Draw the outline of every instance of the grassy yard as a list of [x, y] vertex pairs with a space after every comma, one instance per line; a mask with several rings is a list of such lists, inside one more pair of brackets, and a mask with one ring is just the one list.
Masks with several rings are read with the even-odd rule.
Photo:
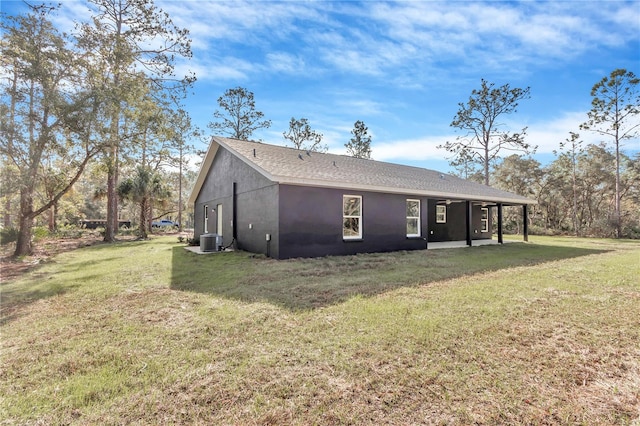
[[147, 241], [94, 246], [64, 253], [20, 278], [2, 284], [1, 307], [0, 424], [299, 424], [463, 424], [533, 424], [640, 425], [640, 241], [531, 237], [531, 242], [469, 248], [282, 261], [275, 261], [238, 252], [200, 256], [188, 252], [170, 236]]

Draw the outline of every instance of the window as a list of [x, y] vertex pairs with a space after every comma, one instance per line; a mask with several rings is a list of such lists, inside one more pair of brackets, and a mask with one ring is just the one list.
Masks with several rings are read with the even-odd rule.
[[362, 238], [362, 196], [344, 195], [343, 198], [343, 239], [358, 239]]
[[406, 229], [407, 237], [419, 237], [421, 228], [420, 223], [420, 201], [413, 199], [406, 199]]
[[437, 205], [436, 208], [436, 223], [446, 223], [446, 205]]
[[204, 208], [204, 222], [203, 233], [207, 234], [208, 232], [208, 205], [205, 205]]
[[482, 208], [481, 211], [481, 232], [485, 233], [490, 231], [489, 230], [489, 212], [488, 208]]

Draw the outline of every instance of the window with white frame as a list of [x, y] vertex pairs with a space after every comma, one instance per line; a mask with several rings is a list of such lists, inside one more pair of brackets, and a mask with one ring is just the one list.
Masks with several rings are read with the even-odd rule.
[[406, 199], [406, 231], [407, 237], [419, 237], [421, 228], [420, 223], [420, 200], [412, 199]]
[[203, 233], [208, 233], [208, 205], [204, 205], [204, 209], [203, 222], [204, 222]]
[[489, 209], [487, 208], [482, 208], [481, 211], [481, 232], [485, 233], [490, 231], [489, 230]]
[[446, 223], [446, 215], [447, 211], [446, 209], [447, 205], [436, 205], [436, 223]]
[[343, 239], [362, 239], [362, 197], [353, 195], [343, 195]]

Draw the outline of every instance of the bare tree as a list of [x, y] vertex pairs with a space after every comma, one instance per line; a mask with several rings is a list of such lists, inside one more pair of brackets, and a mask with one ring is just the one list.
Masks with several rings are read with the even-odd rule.
[[464, 135], [457, 137], [455, 142], [448, 142], [438, 147], [445, 149], [453, 154], [455, 158], [469, 157], [481, 165], [484, 171], [484, 183], [489, 186], [489, 172], [490, 166], [499, 156], [502, 151], [517, 151], [525, 153], [534, 153], [536, 148], [525, 142], [526, 127], [519, 133], [511, 133], [501, 129], [504, 125], [498, 121], [500, 117], [517, 111], [519, 101], [530, 97], [530, 88], [512, 88], [507, 84], [496, 88], [494, 84], [482, 79], [480, 89], [473, 90], [467, 104], [459, 103], [460, 108], [450, 125], [466, 132]]

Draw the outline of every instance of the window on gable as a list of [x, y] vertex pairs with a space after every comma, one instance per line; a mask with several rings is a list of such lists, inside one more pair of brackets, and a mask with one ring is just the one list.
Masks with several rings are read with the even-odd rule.
[[343, 239], [358, 239], [362, 238], [362, 196], [347, 195], [343, 195]]
[[413, 199], [406, 199], [406, 229], [407, 237], [416, 237], [420, 236], [420, 201]]
[[489, 230], [489, 212], [488, 208], [482, 208], [481, 211], [481, 232], [485, 233], [490, 231]]
[[436, 208], [436, 223], [446, 223], [446, 205], [437, 205]]

